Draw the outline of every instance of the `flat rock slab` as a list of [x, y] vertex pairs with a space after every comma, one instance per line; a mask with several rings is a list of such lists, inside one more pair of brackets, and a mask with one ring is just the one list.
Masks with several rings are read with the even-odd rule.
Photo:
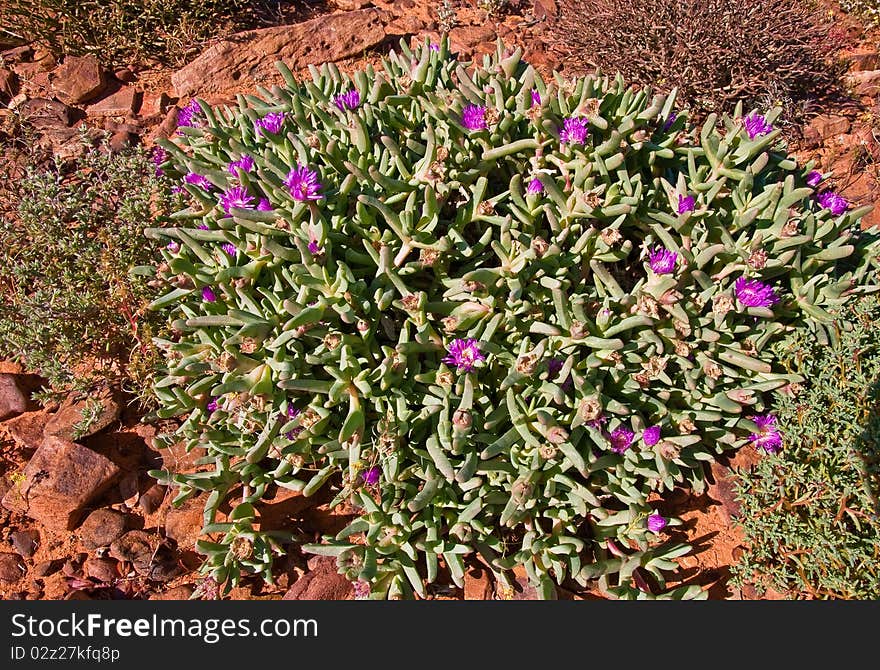
[[92, 55], [78, 57], [68, 56], [61, 65], [52, 70], [49, 78], [54, 91], [63, 102], [74, 105], [89, 101], [97, 97], [104, 89], [106, 85], [106, 78], [105, 73], [96, 57]]
[[93, 435], [107, 427], [119, 418], [121, 411], [121, 407], [116, 394], [109, 390], [105, 390], [85, 398], [75, 394], [68, 396], [56, 412], [45, 425], [44, 432], [46, 436], [54, 436], [69, 440], [77, 440]]
[[119, 468], [107, 458], [79, 444], [48, 435], [24, 469], [24, 481], [10, 489], [3, 498], [2, 504], [9, 510], [25, 514], [53, 531], [69, 531], [76, 527], [85, 507], [108, 489], [120, 474]]
[[7, 374], [0, 374], [0, 421], [25, 412], [28, 408], [28, 400], [24, 391], [20, 388], [15, 375]]
[[382, 42], [387, 35], [384, 26], [387, 14], [379, 9], [371, 8], [322, 16], [298, 24], [260, 29], [237, 34], [212, 46], [194, 60], [172, 75], [172, 83], [178, 97], [204, 96], [232, 90], [240, 91], [280, 80], [274, 61], [283, 61], [292, 71], [310, 64], [319, 64], [358, 55]]
[[136, 104], [137, 93], [134, 88], [127, 86], [123, 86], [119, 90], [86, 108], [86, 115], [92, 118], [109, 117], [126, 117], [132, 113]]

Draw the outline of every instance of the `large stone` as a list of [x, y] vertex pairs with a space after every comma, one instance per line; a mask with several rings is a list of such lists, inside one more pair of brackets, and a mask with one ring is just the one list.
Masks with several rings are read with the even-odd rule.
[[12, 511], [23, 513], [41, 523], [50, 530], [69, 531], [76, 527], [86, 506], [97, 498], [111, 486], [120, 473], [119, 468], [107, 458], [79, 444], [48, 435], [24, 469], [24, 481], [7, 492], [2, 501], [3, 506]]
[[29, 558], [33, 556], [39, 544], [40, 538], [39, 532], [33, 528], [28, 530], [21, 530], [10, 533], [10, 539], [15, 550], [18, 554], [24, 558]]
[[26, 101], [20, 105], [19, 110], [22, 119], [37, 130], [43, 130], [69, 127], [71, 120], [70, 109], [63, 103], [42, 98], [34, 98]]
[[94, 104], [90, 105], [86, 108], [86, 115], [92, 118], [115, 117], [125, 117], [131, 114], [134, 110], [137, 96], [137, 92], [134, 88], [127, 86], [123, 86], [119, 90]]
[[44, 431], [45, 436], [55, 436], [70, 440], [77, 440], [93, 435], [107, 427], [119, 418], [121, 411], [121, 406], [116, 394], [108, 389], [90, 396], [81, 396], [77, 394], [72, 394], [66, 398], [57, 411], [46, 424]]
[[6, 421], [4, 425], [9, 436], [15, 441], [18, 446], [29, 449], [36, 449], [43, 443], [43, 431], [48, 419], [48, 415], [44, 410], [27, 412]]
[[847, 133], [850, 128], [850, 121], [846, 117], [831, 115], [821, 115], [814, 118], [810, 123], [810, 127], [818, 136], [822, 140], [830, 139]]
[[103, 69], [95, 56], [88, 55], [79, 57], [67, 57], [62, 64], [55, 68], [50, 74], [50, 81], [53, 88], [60, 99], [67, 104], [75, 105], [90, 101], [97, 97], [104, 89], [106, 85], [106, 77]]
[[0, 421], [25, 412], [28, 407], [28, 401], [24, 391], [20, 388], [14, 375], [6, 374], [0, 374]]
[[322, 16], [298, 24], [260, 29], [237, 34], [210, 47], [197, 58], [172, 75], [172, 83], [179, 98], [206, 95], [269, 84], [281, 79], [273, 63], [280, 60], [293, 70], [306, 66], [358, 55], [382, 42], [386, 35], [384, 23], [387, 14], [377, 9], [364, 9]]
[[0, 553], [0, 582], [13, 583], [18, 581], [25, 575], [25, 569], [20, 556], [13, 553]]
[[200, 536], [204, 521], [204, 505], [203, 500], [189, 499], [178, 508], [169, 509], [164, 521], [164, 528], [165, 536], [175, 541], [180, 550], [194, 550], [196, 542]]
[[302, 575], [291, 587], [283, 597], [283, 600], [349, 600], [354, 599], [354, 589], [352, 583], [344, 576], [338, 573], [336, 558], [321, 556], [309, 561], [309, 571]]
[[93, 511], [83, 522], [78, 531], [82, 543], [85, 548], [91, 550], [101, 547], [108, 546], [125, 532], [127, 521], [125, 515], [112, 509], [103, 508]]
[[848, 83], [852, 89], [854, 94], [860, 96], [875, 97], [880, 95], [880, 69], [873, 69], [851, 72], [846, 78]]

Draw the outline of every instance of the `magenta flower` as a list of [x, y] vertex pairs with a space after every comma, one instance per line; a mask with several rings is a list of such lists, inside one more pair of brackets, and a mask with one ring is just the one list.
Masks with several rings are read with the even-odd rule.
[[672, 112], [665, 122], [662, 128], [663, 132], [667, 131], [674, 123], [677, 118], [677, 112]]
[[486, 110], [485, 106], [471, 105], [466, 105], [462, 111], [461, 123], [464, 127], [470, 130], [481, 130], [487, 128], [487, 123], [485, 118]]
[[297, 163], [297, 167], [291, 170], [284, 182], [293, 198], [299, 201], [319, 200], [322, 196], [317, 193], [322, 186], [319, 182], [317, 172], [312, 170], [307, 166]]
[[653, 446], [657, 444], [660, 438], [661, 430], [660, 426], [651, 426], [643, 430], [642, 439], [646, 446]]
[[433, 42], [429, 44], [429, 48], [434, 51], [439, 52], [440, 48], [439, 44]]
[[677, 253], [660, 246], [656, 246], [651, 250], [649, 250], [649, 264], [651, 269], [654, 273], [659, 275], [670, 274], [674, 272], [677, 260]]
[[360, 103], [360, 94], [356, 89], [352, 89], [334, 97], [334, 103], [341, 111], [352, 110], [358, 107]]
[[[305, 428], [301, 426], [298, 426], [285, 433], [285, 437], [290, 440], [294, 440]], [[292, 405], [287, 407], [287, 416], [289, 420], [292, 420], [301, 414], [301, 411]]]
[[175, 241], [170, 241], [165, 247], [173, 253], [177, 253], [180, 249], [180, 244]]
[[178, 185], [175, 185], [171, 187], [171, 192], [175, 194], [180, 194], [184, 192], [185, 190], [182, 186]]
[[313, 255], [318, 254], [321, 249], [316, 240], [311, 240], [307, 246], [308, 251]]
[[375, 486], [379, 481], [381, 472], [379, 467], [373, 466], [359, 474], [364, 485], [369, 486]]
[[209, 228], [206, 224], [202, 223], [198, 224], [197, 228], [201, 230], [209, 230]]
[[255, 131], [258, 136], [264, 131], [274, 134], [276, 134], [280, 132], [286, 117], [285, 113], [279, 112], [275, 112], [267, 114], [261, 118], [255, 121]]
[[168, 152], [162, 147], [157, 145], [153, 149], [151, 155], [151, 160], [155, 167], [155, 176], [162, 176], [164, 172], [161, 167], [161, 164], [168, 160]]
[[218, 405], [217, 398], [212, 397], [206, 406], [207, 411], [212, 413], [218, 410]]
[[758, 432], [751, 434], [749, 440], [754, 445], [768, 453], [775, 453], [781, 449], [782, 445], [782, 438], [780, 433], [776, 424], [776, 417], [771, 414], [765, 414], [748, 417], [757, 425]]
[[250, 195], [245, 187], [239, 186], [235, 186], [224, 191], [219, 200], [226, 214], [229, 214], [232, 208], [247, 209], [253, 209], [253, 202], [254, 198]]
[[209, 302], [213, 302], [216, 300], [216, 296], [213, 290], [209, 286], [205, 286], [202, 290], [202, 297], [204, 301]]
[[578, 117], [569, 117], [563, 120], [563, 127], [560, 132], [560, 142], [564, 144], [584, 144], [589, 131], [587, 119]]
[[612, 450], [616, 453], [621, 454], [631, 447], [634, 437], [634, 432], [624, 427], [619, 427], [612, 432], [609, 439], [610, 439]]
[[538, 194], [543, 192], [544, 188], [540, 178], [535, 177], [529, 181], [526, 191], [529, 194]]
[[272, 211], [272, 206], [267, 198], [260, 198], [257, 205], [256, 209], [259, 211]]
[[743, 119], [743, 124], [750, 139], [770, 133], [773, 129], [773, 126], [767, 122], [763, 116], [756, 113], [753, 113]]
[[537, 106], [542, 104], [542, 100], [539, 92], [536, 88], [531, 90], [531, 95], [532, 107]]
[[455, 366], [459, 371], [470, 372], [478, 361], [485, 361], [486, 357], [480, 350], [478, 340], [471, 338], [460, 338], [452, 341], [448, 348], [448, 355], [442, 359], [442, 362]]
[[749, 280], [744, 277], [740, 277], [736, 282], [734, 287], [737, 299], [744, 305], [748, 307], [769, 307], [779, 302], [779, 298], [772, 287], [758, 280]]
[[184, 176], [184, 182], [193, 185], [197, 186], [205, 190], [210, 190], [213, 188], [213, 184], [203, 175], [193, 172], [191, 172]]
[[230, 256], [235, 256], [237, 252], [237, 248], [231, 243], [228, 243], [221, 245], [221, 249]]
[[178, 128], [183, 127], [201, 127], [202, 123], [201, 120], [202, 110], [196, 99], [192, 99], [187, 105], [179, 110], [177, 116], [177, 122]]
[[255, 165], [254, 159], [250, 156], [244, 153], [238, 160], [229, 163], [228, 168], [227, 167], [229, 173], [234, 176], [238, 176], [238, 169], [241, 169], [245, 173], [252, 171]]
[[823, 179], [822, 175], [819, 171], [813, 170], [807, 174], [806, 179], [806, 184], [812, 187], [816, 187]]
[[829, 191], [825, 191], [818, 196], [817, 200], [822, 207], [829, 209], [834, 216], [838, 216], [844, 213], [848, 209], [849, 203], [844, 198], [837, 194]]
[[685, 196], [679, 195], [678, 203], [677, 207], [677, 211], [679, 215], [686, 213], [695, 211], [695, 198], [691, 196]]
[[664, 529], [668, 523], [667, 519], [658, 514], [650, 514], [647, 519], [647, 529], [656, 533]]

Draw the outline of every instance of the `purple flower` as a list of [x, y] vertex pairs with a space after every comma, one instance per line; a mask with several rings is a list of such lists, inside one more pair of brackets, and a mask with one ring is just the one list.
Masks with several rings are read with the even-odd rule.
[[602, 414], [597, 418], [587, 422], [586, 426], [587, 425], [599, 431], [606, 422], [607, 424], [608, 418], [606, 415]]
[[678, 203], [677, 207], [677, 211], [679, 215], [686, 213], [695, 211], [695, 201], [694, 197], [690, 196], [685, 196], [679, 195]]
[[540, 178], [534, 176], [530, 181], [527, 187], [526, 192], [529, 194], [538, 194], [543, 192], [544, 188]]
[[351, 110], [357, 108], [360, 103], [360, 94], [356, 89], [352, 89], [334, 97], [334, 103], [340, 110], [345, 111], [346, 109]]
[[531, 95], [532, 107], [537, 106], [542, 104], [542, 100], [539, 91], [536, 89], [531, 89]]
[[442, 362], [455, 366], [460, 371], [469, 372], [473, 369], [476, 362], [481, 361], [485, 361], [485, 355], [480, 351], [478, 340], [471, 338], [460, 338], [452, 341], [448, 348], [448, 355], [442, 359]]
[[173, 253], [177, 253], [180, 249], [180, 244], [175, 241], [170, 241], [165, 247]]
[[557, 375], [564, 365], [563, 359], [557, 358], [552, 358], [547, 361], [547, 366], [550, 377], [554, 377]]
[[191, 172], [184, 176], [184, 182], [193, 185], [197, 186], [205, 190], [210, 190], [213, 188], [213, 184], [203, 175], [193, 172]]
[[813, 170], [807, 174], [806, 179], [806, 184], [812, 187], [816, 187], [823, 179], [822, 175], [819, 171]]
[[209, 230], [209, 228], [206, 224], [202, 223], [198, 224], [197, 228], [201, 230]]
[[470, 130], [481, 130], [487, 128], [487, 123], [485, 118], [486, 110], [485, 106], [471, 105], [466, 105], [462, 111], [461, 123], [464, 127]]
[[179, 194], [184, 192], [185, 190], [182, 186], [178, 185], [175, 185], [171, 187], [171, 192], [175, 194]]
[[192, 99], [187, 105], [178, 111], [177, 120], [178, 128], [183, 127], [200, 127], [202, 124], [200, 117], [202, 113], [202, 110], [196, 99]]
[[379, 467], [374, 466], [360, 473], [360, 476], [364, 485], [369, 486], [375, 486], [379, 481], [381, 472]]
[[612, 449], [615, 453], [622, 454], [630, 447], [634, 438], [634, 432], [624, 427], [619, 427], [612, 432], [609, 439], [611, 443]]
[[651, 250], [649, 250], [649, 264], [651, 269], [654, 273], [659, 275], [670, 274], [674, 272], [677, 260], [677, 253], [660, 246], [656, 246]]
[[775, 453], [781, 449], [782, 445], [782, 438], [780, 433], [776, 424], [776, 417], [771, 414], [765, 414], [748, 417], [757, 425], [758, 432], [751, 434], [749, 440], [754, 445], [768, 453]]
[[236, 247], [230, 243], [226, 243], [221, 246], [221, 248], [224, 252], [230, 256], [235, 256], [237, 252]]
[[272, 206], [267, 198], [260, 198], [257, 205], [256, 209], [259, 211], [272, 211]]
[[207, 411], [212, 413], [218, 410], [218, 405], [217, 398], [212, 397], [206, 406]]
[[163, 147], [156, 145], [153, 149], [151, 155], [151, 160], [155, 167], [155, 176], [161, 176], [165, 173], [160, 166], [168, 159], [168, 153]]
[[560, 132], [560, 142], [564, 144], [582, 144], [584, 143], [589, 131], [587, 119], [578, 117], [569, 117], [563, 120], [563, 127]]
[[313, 255], [318, 254], [321, 249], [316, 240], [311, 240], [307, 246], [308, 251]]
[[439, 52], [440, 48], [439, 44], [433, 42], [428, 45], [431, 50]]
[[224, 191], [219, 200], [226, 214], [230, 214], [230, 209], [234, 208], [245, 209], [253, 209], [253, 202], [254, 198], [250, 195], [245, 187], [239, 186], [235, 186]]
[[255, 131], [257, 135], [261, 135], [262, 131], [267, 131], [274, 134], [279, 133], [287, 116], [281, 112], [274, 112], [267, 114], [261, 118], [255, 121]]
[[238, 175], [238, 169], [240, 169], [244, 172], [250, 172], [255, 166], [254, 160], [251, 156], [244, 154], [237, 160], [229, 163], [227, 170], [231, 175], [236, 176]]
[[297, 167], [291, 170], [284, 182], [293, 198], [299, 201], [319, 200], [322, 196], [317, 192], [323, 186], [319, 183], [317, 173], [306, 166], [298, 163]]
[[660, 438], [661, 430], [660, 426], [655, 425], [647, 428], [643, 431], [642, 438], [646, 446], [653, 446], [657, 444]]
[[674, 123], [677, 118], [677, 112], [672, 112], [667, 119], [662, 127], [663, 132], [667, 131]]
[[[294, 440], [305, 428], [301, 426], [298, 426], [285, 433], [285, 437], [290, 440]], [[301, 411], [292, 405], [287, 407], [287, 416], [289, 420], [293, 420], [301, 414]]]
[[779, 302], [779, 298], [772, 287], [758, 280], [749, 280], [744, 277], [740, 277], [736, 282], [734, 287], [737, 299], [744, 305], [748, 307], [769, 307]]
[[662, 530], [667, 526], [668, 522], [666, 518], [658, 514], [650, 514], [647, 519], [647, 528], [652, 532], [658, 532]]
[[834, 216], [838, 216], [844, 213], [848, 209], [849, 203], [844, 198], [837, 194], [830, 191], [825, 191], [818, 196], [817, 200], [822, 207], [829, 209]]
[[202, 297], [204, 301], [209, 302], [213, 302], [216, 300], [216, 296], [213, 290], [209, 286], [205, 286], [202, 290]]
[[743, 119], [743, 124], [750, 139], [770, 133], [773, 129], [773, 126], [767, 122], [763, 116], [756, 113], [753, 113]]

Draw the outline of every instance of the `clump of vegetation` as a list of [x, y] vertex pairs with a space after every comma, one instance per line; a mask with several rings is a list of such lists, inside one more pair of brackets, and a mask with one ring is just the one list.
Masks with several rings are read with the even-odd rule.
[[114, 0], [5, 0], [0, 20], [0, 34], [26, 42], [40, 43], [56, 53], [73, 55], [94, 54], [108, 65], [123, 65], [150, 62], [178, 65], [194, 54], [207, 39], [228, 34], [239, 30], [277, 21], [280, 3], [267, 0]]
[[143, 229], [171, 208], [166, 196], [161, 194], [155, 164], [142, 148], [115, 154], [93, 148], [71, 164], [57, 160], [43, 167], [30, 167], [7, 196], [15, 200], [14, 206], [0, 222], [0, 357], [21, 361], [27, 368], [46, 377], [50, 387], [45, 397], [99, 385], [124, 384], [140, 396], [150, 381], [155, 350], [152, 344], [151, 314], [143, 311], [152, 291], [143, 279], [129, 273], [137, 266], [154, 262], [155, 252], [144, 238]]
[[880, 2], [877, 0], [839, 0], [839, 5], [844, 12], [859, 18], [869, 27], [880, 25]]
[[782, 365], [806, 379], [802, 388], [780, 396], [775, 406], [785, 447], [778, 454], [761, 461], [752, 471], [737, 471], [737, 494], [743, 506], [739, 521], [749, 547], [734, 571], [738, 582], [745, 580], [807, 598], [836, 599], [880, 599], [880, 373], [880, 301], [873, 297], [858, 301], [840, 315], [837, 325], [841, 330], [839, 342], [834, 347], [822, 346], [801, 331], [775, 345]]
[[749, 442], [772, 452], [780, 441], [767, 395], [802, 378], [780, 366], [774, 343], [796, 329], [825, 344], [834, 340], [832, 312], [875, 285], [878, 243], [853, 233], [867, 208], [852, 208], [817, 172], [787, 156], [776, 122], [779, 109], [713, 117], [696, 129], [670, 96], [627, 86], [621, 77], [543, 78], [504, 45], [473, 70], [453, 57], [446, 39], [411, 51], [407, 46], [352, 78], [325, 64], [303, 83], [281, 66], [285, 86], [227, 108], [190, 103], [162, 167], [187, 190], [190, 204], [148, 235], [167, 242], [157, 276], [166, 289], [153, 303], [175, 335], [157, 341], [166, 357], [155, 388], [160, 417], [180, 417], [181, 428], [158, 444], [186, 443], [210, 469], [194, 474], [155, 471], [154, 476], [178, 488], [177, 502], [206, 491], [204, 569], [227, 588], [246, 573], [272, 578], [272, 561], [291, 539], [288, 529], [254, 525], [261, 500], [281, 487], [310, 495], [327, 486], [359, 512], [351, 526], [304, 550], [336, 556], [339, 569], [374, 598], [424, 597], [431, 582], [462, 584], [466, 561], [479, 559], [508, 587], [511, 569], [522, 565], [543, 597], [554, 597], [556, 584], [594, 582], [612, 598], [704, 598], [698, 586], [667, 590], [667, 579], [688, 549], [663, 534], [676, 521], [657, 514], [649, 497], [678, 485], [703, 488], [705, 462]]
[[837, 67], [828, 59], [835, 46], [828, 37], [829, 23], [808, 4], [799, 0], [601, 0], [589, 3], [563, 0], [555, 30], [566, 59], [588, 71], [621, 72], [628, 81], [669, 90], [676, 87], [682, 102], [691, 106], [694, 119], [710, 112], [732, 111], [738, 101], [747, 108], [758, 104], [769, 94], [784, 105], [787, 117], [798, 117], [811, 110], [820, 99], [837, 91]]

